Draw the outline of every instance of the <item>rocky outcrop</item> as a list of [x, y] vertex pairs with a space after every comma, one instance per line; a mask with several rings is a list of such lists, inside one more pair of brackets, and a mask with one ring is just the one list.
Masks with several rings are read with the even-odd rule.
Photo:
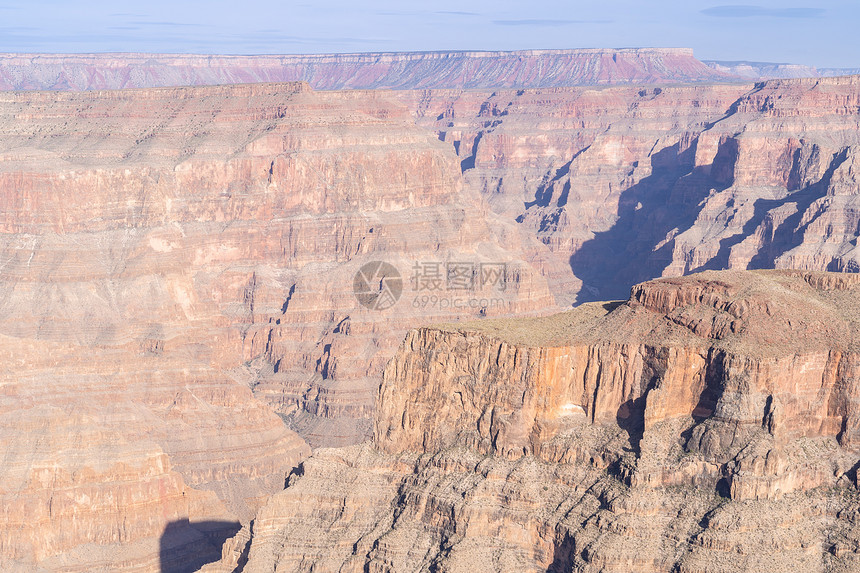
[[[367, 435], [382, 367], [411, 324], [486, 315], [537, 314], [556, 305], [544, 282], [518, 255], [520, 242], [508, 223], [493, 224], [477, 193], [464, 188], [456, 156], [448, 147], [415, 125], [407, 109], [378, 92], [315, 93], [305, 84], [261, 85], [72, 93], [41, 92], [0, 94], [0, 355], [0, 441], [2, 445], [0, 547], [4, 569], [88, 571], [121, 569], [147, 571], [198, 564], [242, 523], [247, 523], [311, 448], [290, 426], [314, 444], [352, 444]], [[375, 261], [387, 261], [402, 274], [400, 298], [390, 307], [365, 308], [354, 294], [359, 269]], [[413, 266], [420, 263], [442, 272], [439, 292], [412, 287]], [[470, 273], [448, 277], [449, 263]], [[495, 282], [477, 273], [496, 269]]]
[[116, 54], [50, 55], [0, 54], [0, 90], [86, 90], [270, 82], [305, 81], [316, 89], [416, 89], [534, 87], [603, 84], [730, 81], [738, 78], [710, 68], [695, 58], [690, 49], [623, 49], [538, 50], [509, 52], [421, 52], [259, 56]]
[[286, 490], [272, 497], [248, 530], [226, 546], [222, 562], [208, 571], [253, 571], [333, 569], [351, 571], [421, 570], [626, 571], [852, 571], [860, 562], [854, 519], [860, 506], [856, 470], [860, 455], [856, 441], [858, 352], [856, 303], [860, 280], [852, 276], [797, 271], [743, 272], [708, 272], [636, 285], [625, 304], [588, 304], [564, 314], [537, 319], [493, 320], [412, 330], [386, 369], [380, 392], [373, 444], [317, 452], [290, 478]]
[[565, 278], [565, 266], [576, 276], [577, 301], [624, 297], [631, 284], [659, 276], [675, 276], [708, 269], [781, 268], [854, 271], [858, 268], [854, 198], [858, 189], [856, 158], [858, 148], [860, 79], [855, 77], [775, 80], [756, 84], [736, 85], [539, 89], [487, 93], [450, 91], [396, 94], [415, 110], [418, 123], [434, 130], [460, 154], [466, 180], [481, 189], [494, 211], [519, 222], [523, 232], [539, 238], [555, 254], [535, 256], [548, 278]]

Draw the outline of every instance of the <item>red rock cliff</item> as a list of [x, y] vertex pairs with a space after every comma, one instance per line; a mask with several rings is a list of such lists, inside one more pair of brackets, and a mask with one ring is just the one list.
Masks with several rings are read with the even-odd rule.
[[[281, 489], [289, 472], [311, 449], [284, 421], [316, 443], [354, 443], [369, 431], [375, 391], [383, 366], [410, 325], [487, 314], [536, 313], [555, 306], [543, 280], [517, 256], [519, 238], [505, 238], [506, 223], [490, 226], [479, 195], [464, 189], [455, 153], [415, 125], [407, 109], [376, 92], [313, 93], [306, 84], [260, 85], [66, 93], [0, 93], [0, 346], [4, 367], [0, 377], [0, 436], [7, 461], [0, 472], [0, 495], [4, 512], [0, 533], [3, 567], [63, 569], [70, 571], [125, 568], [153, 571], [166, 562], [179, 567], [195, 562], [212, 523], [245, 524], [268, 495]], [[409, 275], [414, 261], [503, 263], [511, 269], [490, 308], [415, 304]], [[405, 282], [400, 302], [387, 311], [362, 308], [352, 290], [357, 269], [375, 259], [398, 266]], [[461, 295], [469, 300], [491, 295], [475, 287]]]
[[577, 301], [624, 297], [631, 284], [659, 276], [675, 276], [708, 269], [783, 268], [855, 271], [858, 267], [856, 205], [858, 188], [856, 157], [860, 142], [860, 76], [770, 81], [744, 85], [668, 86], [518, 90], [489, 93], [452, 91], [404, 92], [396, 95], [414, 109], [418, 123], [436, 131], [460, 155], [466, 180], [480, 188], [494, 209], [546, 244], [555, 255], [538, 259], [548, 277], [560, 281], [558, 292], [578, 290]]
[[258, 514], [252, 532], [237, 536], [214, 571], [228, 570], [243, 549], [249, 559], [243, 571], [334, 569], [357, 570], [465, 570], [479, 563], [482, 570], [643, 572], [768, 570], [851, 571], [860, 559], [856, 522], [860, 501], [857, 488], [858, 366], [857, 278], [824, 272], [707, 272], [679, 279], [664, 279], [636, 285], [625, 304], [588, 304], [566, 314], [537, 319], [484, 321], [467, 325], [432, 327], [411, 331], [386, 370], [380, 391], [374, 445], [319, 451]]

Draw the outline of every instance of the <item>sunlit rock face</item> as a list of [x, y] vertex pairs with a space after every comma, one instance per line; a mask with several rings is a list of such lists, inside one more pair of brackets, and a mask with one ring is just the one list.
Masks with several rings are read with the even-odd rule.
[[[415, 124], [408, 110], [379, 92], [314, 93], [306, 84], [261, 85], [67, 93], [5, 93], [0, 96], [0, 347], [3, 358], [0, 433], [6, 462], [0, 473], [5, 518], [0, 529], [0, 553], [11, 567], [91, 571], [99, 567], [156, 570], [164, 563], [197, 563], [201, 542], [250, 520], [268, 496], [282, 488], [289, 473], [308, 453], [310, 444], [351, 444], [367, 438], [382, 368], [410, 326], [468, 317], [542, 313], [558, 307], [543, 278], [520, 257], [522, 241], [511, 223], [496, 223], [477, 193], [464, 186], [455, 152]], [[401, 276], [398, 296], [366, 307], [355, 294], [358, 272], [374, 261], [384, 261]], [[435, 291], [426, 274], [413, 276], [434, 267], [441, 274]], [[369, 277], [377, 295], [385, 275]]]
[[556, 571], [725, 572], [765, 570], [854, 571], [860, 562], [856, 523], [860, 502], [857, 486], [858, 342], [860, 278], [855, 275], [798, 271], [710, 271], [692, 276], [657, 280], [636, 285], [625, 303], [589, 303], [567, 313], [534, 319], [502, 319], [413, 329], [388, 365], [380, 389], [372, 444], [317, 451], [257, 515], [255, 521], [226, 544], [223, 559], [205, 571], [230, 571], [241, 560], [245, 572], [332, 570]]

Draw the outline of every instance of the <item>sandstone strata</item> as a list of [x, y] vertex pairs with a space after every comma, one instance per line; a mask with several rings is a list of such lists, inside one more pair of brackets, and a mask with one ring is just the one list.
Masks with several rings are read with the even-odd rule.
[[540, 50], [509, 52], [427, 52], [260, 56], [121, 54], [52, 55], [48, 54], [0, 54], [0, 90], [86, 90], [269, 82], [306, 81], [316, 89], [407, 89], [533, 87], [631, 83], [727, 81], [738, 80], [736, 76], [712, 69], [694, 57], [691, 49], [642, 49]]
[[[230, 528], [260, 516], [225, 546], [225, 559], [300, 568], [324, 558], [356, 568], [451, 568], [486, 562], [498, 569], [562, 568], [572, 562], [596, 570], [731, 570], [732, 555], [742, 555], [749, 570], [761, 569], [754, 550], [773, 527], [785, 532], [767, 558], [850, 570], [856, 542], [850, 530], [856, 457], [852, 279], [833, 275], [743, 275], [646, 284], [622, 307], [587, 306], [562, 320], [587, 326], [562, 328], [555, 321], [530, 323], [544, 338], [530, 339], [510, 322], [494, 333], [446, 328], [416, 331], [390, 368], [375, 426], [376, 445], [323, 451], [290, 477], [290, 488], [266, 502], [310, 449], [282, 420], [315, 446], [352, 444], [371, 434], [380, 375], [409, 326], [483, 316], [534, 315], [561, 304], [624, 292], [637, 280], [717, 268], [784, 267], [856, 271], [858, 78], [723, 85], [501, 90], [313, 93], [306, 84], [0, 95], [0, 350], [4, 357], [0, 429], [7, 461], [0, 475], [2, 568], [12, 570], [156, 569], [161, 562], [193, 564]], [[506, 264], [504, 289], [467, 288], [461, 298], [493, 303], [453, 307], [462, 295], [427, 293], [410, 280], [415, 263]], [[365, 262], [391, 262], [405, 279], [401, 300], [387, 310], [367, 310], [354, 298], [354, 277]], [[280, 548], [285, 535], [298, 540], [290, 557]], [[407, 401], [400, 384], [412, 384], [419, 401]]]
[[225, 546], [223, 562], [207, 571], [275, 571], [339, 570], [344, 571], [436, 570], [453, 571], [616, 571], [620, 572], [855, 571], [860, 562], [855, 520], [860, 505], [855, 472], [860, 455], [857, 444], [858, 292], [860, 280], [853, 276], [804, 272], [733, 272], [658, 280], [636, 286], [625, 304], [588, 304], [566, 314], [532, 320], [491, 320], [459, 326], [430, 327], [411, 331], [387, 369], [380, 389], [373, 444], [317, 451], [259, 513], [251, 526]]
[[[381, 368], [410, 326], [430, 320], [540, 312], [555, 305], [544, 281], [517, 256], [519, 240], [506, 223], [493, 224], [477, 193], [464, 189], [455, 153], [414, 123], [407, 109], [379, 93], [313, 93], [306, 84], [265, 85], [66, 93], [5, 93], [0, 96], [0, 344], [2, 356], [0, 434], [5, 460], [0, 476], [4, 513], [0, 526], [0, 551], [6, 568], [82, 571], [122, 569], [148, 571], [200, 561], [201, 545], [252, 517], [268, 495], [283, 488], [285, 478], [311, 448], [283, 422], [300, 430], [312, 443], [349, 444], [367, 435]], [[414, 261], [509, 264], [503, 289], [462, 291], [463, 298], [492, 297], [493, 305], [471, 306], [414, 305], [409, 272]], [[385, 311], [361, 307], [353, 293], [354, 275], [365, 262], [382, 259], [399, 267], [406, 284], [399, 304]]]
[[860, 268], [854, 243], [857, 233], [855, 197], [859, 188], [855, 158], [860, 147], [860, 76], [775, 81], [738, 85], [538, 89], [487, 93], [454, 91], [404, 92], [397, 95], [415, 110], [418, 123], [434, 130], [460, 154], [466, 180], [480, 188], [495, 211], [519, 222], [522, 231], [537, 237], [555, 254], [540, 260], [548, 277], [570, 278], [558, 269], [568, 266], [580, 282], [578, 301], [623, 297], [632, 283], [660, 276], [674, 276], [707, 269], [784, 268], [851, 271]]

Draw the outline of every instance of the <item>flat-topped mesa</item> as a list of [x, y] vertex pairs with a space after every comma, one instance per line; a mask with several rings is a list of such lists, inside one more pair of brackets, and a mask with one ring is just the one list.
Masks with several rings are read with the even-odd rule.
[[668, 279], [661, 281], [657, 281], [635, 285], [631, 290], [630, 303], [638, 303], [653, 311], [668, 314], [677, 308], [694, 304], [703, 304], [738, 315], [728, 298], [737, 292], [737, 288], [732, 285], [719, 281], [711, 281], [683, 279]]
[[[751, 299], [738, 300], [739, 286], [719, 280], [703, 280], [694, 275], [689, 277], [679, 278], [670, 278], [633, 285], [628, 304], [639, 304], [651, 310], [668, 315], [679, 308], [691, 305], [704, 305], [730, 314], [737, 318], [743, 317], [750, 312]], [[841, 291], [848, 290], [860, 283], [860, 274], [850, 273], [835, 273], [804, 271], [780, 271], [781, 276], [800, 278], [815, 289], [824, 291], [831, 290]], [[771, 297], [762, 297], [758, 309], [773, 317], [771, 310]]]
[[[386, 369], [378, 400], [375, 441], [380, 450], [434, 452], [460, 444], [513, 459], [532, 454], [553, 462], [600, 458], [609, 464], [623, 454], [590, 441], [611, 427], [624, 429], [640, 458], [631, 479], [657, 485], [694, 479], [729, 479], [734, 497], [774, 497], [791, 490], [833, 484], [849, 470], [860, 449], [860, 395], [849, 382], [860, 373], [860, 349], [857, 341], [859, 277], [847, 278], [828, 273], [772, 272], [709, 272], [685, 278], [656, 280], [633, 287], [630, 300], [620, 305], [591, 304], [562, 315], [513, 322], [502, 320], [412, 331]], [[806, 458], [798, 448], [798, 439], [841, 445], [833, 460]], [[769, 455], [790, 460], [779, 468], [789, 479], [762, 466], [750, 474], [746, 458]], [[685, 466], [662, 458], [652, 449], [666, 446], [690, 458]], [[694, 471], [692, 462], [705, 465]]]
[[28, 55], [0, 54], [0, 89], [29, 90], [82, 90], [258, 82], [307, 81], [316, 89], [364, 89], [375, 88], [414, 89], [532, 87], [586, 85], [594, 84], [734, 81], [737, 77], [713, 69], [696, 59], [689, 48], [643, 48], [634, 49], [533, 50], [508, 52], [492, 51], [408, 52], [264, 56], [222, 56], [135, 54]]

